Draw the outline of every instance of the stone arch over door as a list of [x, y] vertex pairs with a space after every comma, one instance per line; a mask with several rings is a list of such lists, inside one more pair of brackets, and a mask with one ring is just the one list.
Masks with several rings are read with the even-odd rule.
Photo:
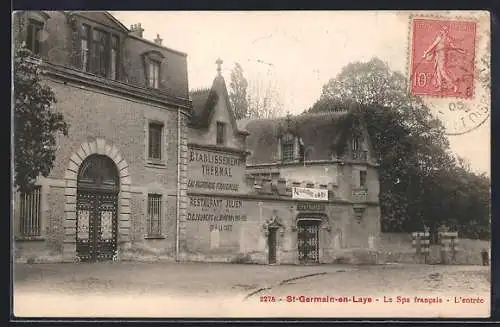
[[65, 204], [64, 227], [63, 261], [72, 261], [76, 260], [76, 237], [77, 219], [76, 215], [77, 191], [77, 181], [79, 169], [83, 161], [88, 157], [94, 154], [104, 155], [110, 158], [116, 166], [119, 176], [118, 211], [118, 251], [123, 244], [129, 241], [130, 219], [131, 212], [130, 207], [131, 191], [130, 193], [131, 180], [128, 168], [129, 166], [117, 147], [109, 143], [105, 139], [99, 138], [92, 141], [82, 143], [78, 149], [71, 155], [65, 174]]

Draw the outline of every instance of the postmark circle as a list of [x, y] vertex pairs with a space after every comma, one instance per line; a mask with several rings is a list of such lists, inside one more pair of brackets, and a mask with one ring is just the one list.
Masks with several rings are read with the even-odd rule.
[[[444, 127], [446, 135], [461, 135], [473, 131], [488, 121], [490, 114], [488, 95], [484, 89], [476, 87], [472, 98], [462, 97], [445, 97], [413, 94], [420, 99], [429, 108], [434, 117], [440, 120]], [[426, 77], [418, 76], [418, 69], [415, 69], [413, 73], [410, 77], [410, 83], [414, 82], [427, 83]]]

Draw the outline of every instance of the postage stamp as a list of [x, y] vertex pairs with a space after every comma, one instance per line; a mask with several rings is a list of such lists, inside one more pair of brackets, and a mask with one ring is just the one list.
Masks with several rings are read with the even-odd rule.
[[410, 16], [409, 26], [408, 77], [409, 93], [421, 99], [424, 104], [430, 108], [433, 113], [442, 123], [447, 135], [461, 135], [472, 131], [483, 125], [489, 118], [490, 109], [489, 42], [489, 20], [487, 15], [478, 14], [461, 17], [443, 13], [439, 16], [419, 15]]
[[470, 21], [462, 21], [427, 19], [414, 19], [412, 23], [413, 35], [412, 41], [411, 58], [412, 63], [411, 72], [412, 79], [411, 84], [411, 92], [415, 95], [446, 96], [469, 99], [473, 97], [474, 83], [474, 70], [476, 22]]

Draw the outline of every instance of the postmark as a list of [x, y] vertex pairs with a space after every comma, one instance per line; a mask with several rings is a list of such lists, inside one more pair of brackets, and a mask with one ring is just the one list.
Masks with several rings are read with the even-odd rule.
[[424, 104], [429, 107], [436, 118], [440, 119], [447, 135], [461, 135], [476, 129], [488, 121], [490, 112], [489, 59], [489, 20], [482, 17], [456, 17], [443, 15], [439, 17], [433, 16], [410, 16], [409, 51], [409, 72], [408, 76], [409, 93], [421, 99]]

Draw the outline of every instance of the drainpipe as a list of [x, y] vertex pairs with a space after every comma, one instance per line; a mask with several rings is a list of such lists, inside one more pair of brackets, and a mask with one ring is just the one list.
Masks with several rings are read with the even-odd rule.
[[180, 162], [181, 157], [180, 152], [181, 154], [181, 116], [180, 107], [178, 107], [177, 114], [177, 159], [178, 163], [177, 168], [177, 186], [176, 209], [176, 261], [179, 261], [179, 252], [180, 238], [179, 234], [180, 228], [180, 178], [181, 160]]

